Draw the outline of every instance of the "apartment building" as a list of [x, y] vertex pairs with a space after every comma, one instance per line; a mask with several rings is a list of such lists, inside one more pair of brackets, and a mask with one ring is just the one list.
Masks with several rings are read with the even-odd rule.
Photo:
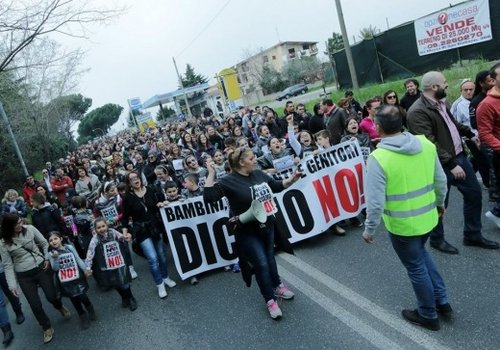
[[285, 41], [287, 42], [281, 42], [250, 57], [236, 64], [234, 68], [237, 72], [241, 92], [245, 95], [259, 89], [259, 79], [262, 73], [263, 66], [268, 64], [280, 73], [287, 62], [304, 57], [314, 56], [318, 54], [318, 49], [317, 42]]

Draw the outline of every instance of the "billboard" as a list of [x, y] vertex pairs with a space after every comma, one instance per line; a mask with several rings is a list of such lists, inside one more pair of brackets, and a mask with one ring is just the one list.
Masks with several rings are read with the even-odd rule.
[[421, 56], [447, 50], [454, 49], [487, 41], [493, 39], [490, 18], [489, 4], [488, 0], [476, 0], [474, 1], [468, 1], [464, 3], [432, 14], [414, 21], [415, 35], [419, 55]]

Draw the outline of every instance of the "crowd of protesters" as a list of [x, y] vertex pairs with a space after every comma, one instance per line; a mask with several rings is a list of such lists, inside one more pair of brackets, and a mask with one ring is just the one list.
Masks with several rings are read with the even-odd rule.
[[[480, 171], [483, 185], [489, 190], [490, 199], [495, 202], [500, 198], [497, 184], [499, 131], [500, 66], [496, 65], [489, 71], [479, 72], [475, 80], [466, 79], [460, 84], [461, 96], [450, 110], [445, 101], [447, 85], [427, 87], [421, 92], [417, 79], [409, 79], [404, 83], [405, 93], [401, 100], [395, 90], [388, 90], [367, 100], [362, 107], [350, 90], [337, 102], [327, 98], [314, 105], [312, 113], [307, 112], [304, 104], [286, 102], [282, 116], [270, 107], [240, 107], [237, 112], [224, 116], [218, 115], [206, 108], [202, 115], [172, 122], [140, 132], [127, 131], [93, 140], [60, 159], [47, 162], [39, 177], [27, 176], [21, 194], [10, 188], [2, 198], [1, 213], [2, 217], [0, 251], [5, 272], [0, 273], [0, 283], [4, 294], [10, 301], [20, 325], [25, 319], [19, 300], [19, 285], [43, 331], [44, 342], [51, 342], [54, 331], [42, 307], [37, 285], [41, 286], [47, 300], [67, 319], [71, 313], [62, 303], [58, 289], [63, 290], [74, 306], [80, 318], [81, 328], [88, 328], [96, 313], [87, 295], [86, 277], [93, 276], [101, 289], [115, 289], [121, 297], [123, 307], [135, 310], [138, 306], [131, 289], [131, 281], [138, 277], [133, 265], [132, 250], [146, 258], [160, 298], [167, 297], [167, 289], [177, 285], [170, 276], [171, 268], [165, 253], [166, 234], [158, 209], [174, 202], [202, 195], [208, 180], [212, 199], [222, 195], [213, 191], [214, 183], [237, 169], [259, 169], [259, 179], [271, 178], [276, 172], [275, 165], [280, 158], [292, 156], [296, 163], [303, 158], [344, 141], [356, 139], [362, 147], [373, 150], [380, 140], [374, 120], [380, 105], [396, 106], [402, 116], [404, 128], [413, 133], [424, 134], [438, 146], [438, 154], [448, 176], [460, 180], [454, 159], [463, 155], [468, 156], [476, 170]], [[294, 295], [279, 279], [276, 270], [272, 285], [264, 283], [262, 288], [271, 318], [282, 315], [275, 301], [277, 295], [291, 299]], [[52, 273], [63, 268], [58, 257], [66, 256], [69, 265], [78, 271], [78, 278], [53, 284]], [[330, 232], [345, 236], [347, 228], [363, 226], [357, 217], [333, 226]], [[111, 248], [118, 253], [119, 267], [108, 271], [103, 268], [104, 256]], [[463, 241], [484, 248], [498, 248], [498, 244], [477, 236], [466, 236]], [[441, 113], [444, 122], [423, 127], [427, 121], [423, 115], [425, 108]], [[446, 253], [459, 253], [445, 240], [442, 233], [430, 246]], [[436, 128], [453, 136], [451, 151], [432, 135]], [[4, 343], [10, 343], [12, 334], [9, 321], [0, 316], [5, 337]], [[464, 195], [465, 207], [482, 196], [481, 191]], [[487, 214], [500, 228], [500, 209], [496, 207]], [[273, 189], [280, 190], [290, 184], [272, 183]], [[468, 150], [456, 147], [466, 137]], [[463, 229], [480, 230], [480, 222]], [[256, 164], [243, 163], [235, 154]], [[192, 285], [199, 283], [196, 276], [190, 279]], [[483, 107], [481, 100], [488, 101], [488, 107]], [[232, 269], [237, 273], [240, 267], [236, 264]], [[478, 130], [483, 143], [477, 142]]]

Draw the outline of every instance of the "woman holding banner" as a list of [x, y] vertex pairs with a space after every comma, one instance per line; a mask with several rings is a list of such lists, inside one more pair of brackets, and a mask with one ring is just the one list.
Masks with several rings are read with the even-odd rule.
[[[158, 207], [163, 205], [164, 196], [155, 192], [153, 187], [149, 187], [145, 186], [139, 173], [134, 171], [127, 174], [127, 180], [129, 187], [129, 192], [125, 197], [123, 203], [123, 215], [121, 219], [122, 231], [125, 235], [130, 229], [134, 238], [141, 248], [148, 262], [151, 274], [158, 289], [158, 294], [160, 298], [165, 298], [167, 295], [165, 284], [172, 289], [177, 284], [169, 277], [167, 267], [167, 259], [164, 251], [161, 225], [162, 225], [159, 215]], [[129, 227], [129, 219], [132, 218], [133, 223], [132, 227]]]
[[[281, 319], [282, 313], [277, 303], [277, 298], [293, 299], [294, 295], [280, 280], [274, 255], [274, 214], [278, 210], [273, 198], [273, 192], [280, 192], [295, 182], [301, 177], [301, 173], [295, 172], [292, 177], [282, 181], [275, 180], [262, 171], [257, 169], [257, 158], [251, 149], [239, 147], [229, 155], [228, 159], [232, 172], [216, 181], [216, 171], [212, 160], [207, 160], [208, 175], [205, 186], [204, 197], [205, 201], [214, 202], [219, 200], [224, 196], [228, 198], [232, 217], [230, 221], [234, 226], [237, 253], [239, 258], [242, 275], [248, 287], [251, 283], [251, 274], [255, 273], [256, 279], [267, 306], [271, 319]], [[287, 239], [283, 238], [283, 245], [291, 253], [291, 248]]]

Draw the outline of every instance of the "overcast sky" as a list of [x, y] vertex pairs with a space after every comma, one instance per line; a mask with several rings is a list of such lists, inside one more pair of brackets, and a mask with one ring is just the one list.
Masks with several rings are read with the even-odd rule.
[[[280, 41], [319, 41], [320, 52], [324, 52], [324, 43], [332, 32], [340, 32], [334, 0], [251, 0], [115, 0], [116, 3], [129, 5], [128, 12], [106, 27], [92, 27], [91, 41], [64, 41], [71, 46], [77, 45], [89, 51], [83, 65], [91, 70], [82, 78], [79, 90], [83, 95], [93, 99], [93, 109], [111, 101], [127, 108], [127, 98], [139, 97], [144, 101], [156, 94], [168, 92], [177, 89], [177, 80], [172, 61], [174, 55], [180, 71], [184, 72], [186, 63], [190, 63], [198, 72], [212, 79], [217, 72], [242, 60], [246, 52], [269, 47]], [[387, 29], [386, 17], [391, 28], [462, 1], [438, 0], [341, 0], [350, 42], [355, 35], [357, 40], [361, 28], [373, 25], [382, 30]]]

